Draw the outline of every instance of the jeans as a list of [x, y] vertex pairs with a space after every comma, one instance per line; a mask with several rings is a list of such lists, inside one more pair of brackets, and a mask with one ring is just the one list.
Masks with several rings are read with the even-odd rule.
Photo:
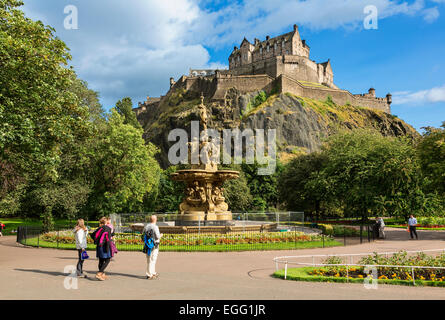
[[101, 258], [99, 258], [99, 262], [98, 269], [99, 267], [99, 272], [103, 273], [107, 267], [111, 259], [112, 258], [105, 258], [107, 259]]
[[83, 250], [81, 249], [76, 250], [78, 251], [78, 258], [77, 269], [76, 267], [77, 271], [77, 275], [79, 276], [83, 274], [83, 264], [84, 260], [82, 260], [81, 255]]

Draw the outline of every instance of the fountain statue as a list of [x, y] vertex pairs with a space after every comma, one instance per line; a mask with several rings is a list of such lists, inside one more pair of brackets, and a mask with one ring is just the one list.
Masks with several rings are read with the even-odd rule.
[[199, 153], [199, 160], [198, 164], [192, 164], [191, 169], [181, 170], [171, 174], [172, 179], [178, 181], [184, 181], [186, 185], [185, 192], [182, 203], [179, 205], [180, 221], [178, 223], [184, 225], [192, 225], [202, 221], [205, 224], [223, 224], [228, 221], [232, 221], [232, 214], [229, 210], [228, 206], [223, 195], [224, 190], [222, 186], [224, 182], [229, 179], [235, 179], [239, 177], [239, 172], [231, 170], [218, 170], [218, 165], [220, 154], [219, 146], [215, 143], [214, 139], [209, 139], [207, 133], [208, 117], [203, 95], [201, 93], [201, 102], [198, 107], [200, 120], [203, 128], [203, 132], [200, 143], [195, 137], [188, 145], [189, 156]]

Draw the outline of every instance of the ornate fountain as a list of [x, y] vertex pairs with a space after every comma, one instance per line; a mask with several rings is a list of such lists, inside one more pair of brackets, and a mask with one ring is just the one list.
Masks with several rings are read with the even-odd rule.
[[180, 219], [176, 223], [176, 225], [195, 225], [199, 223], [203, 225], [223, 225], [232, 220], [232, 214], [229, 210], [228, 206], [223, 195], [224, 190], [222, 186], [225, 181], [231, 179], [235, 179], [239, 177], [239, 172], [231, 170], [219, 170], [217, 165], [220, 155], [219, 148], [207, 134], [207, 127], [208, 117], [203, 95], [201, 93], [201, 102], [198, 108], [203, 131], [200, 143], [196, 138], [191, 142], [188, 143], [189, 156], [197, 152], [201, 155], [198, 164], [192, 164], [191, 169], [181, 170], [171, 174], [172, 179], [178, 181], [184, 181], [186, 185], [185, 192], [182, 203], [179, 206]]

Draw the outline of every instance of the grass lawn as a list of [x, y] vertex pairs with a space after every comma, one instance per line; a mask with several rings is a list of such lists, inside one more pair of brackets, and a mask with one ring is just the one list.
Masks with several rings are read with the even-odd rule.
[[[287, 273], [287, 280], [301, 281], [316, 282], [332, 282], [347, 283], [345, 282], [354, 283], [364, 283], [364, 279], [356, 278], [349, 278], [349, 280], [345, 277], [332, 277], [316, 275], [311, 275], [307, 273], [319, 268], [309, 267], [303, 267], [301, 268], [288, 268]], [[378, 279], [379, 284], [405, 285], [410, 286], [414, 285], [411, 280], [385, 279]], [[431, 281], [419, 280], [415, 279], [416, 286], [428, 286], [445, 287], [445, 282], [437, 281]], [[284, 269], [276, 271], [273, 275], [274, 277], [284, 279]]]
[[[3, 231], [3, 235], [15, 235], [15, 232], [19, 226], [42, 226], [42, 222], [38, 219], [20, 218], [0, 218], [0, 222], [1, 222], [7, 226]], [[76, 220], [61, 219], [57, 219], [55, 222], [55, 227], [59, 226], [63, 227], [70, 226], [74, 227], [76, 223]], [[98, 226], [98, 221], [89, 221], [89, 226]]]
[[[428, 230], [432, 231], [436, 230], [441, 231], [445, 230], [445, 227], [440, 227], [436, 228], [432, 227], [417, 227], [416, 230]], [[399, 225], [386, 225], [385, 227], [397, 228], [402, 229], [407, 229], [407, 226]]]
[[[298, 243], [289, 242], [262, 244], [260, 243], [256, 244], [218, 245], [204, 245], [188, 246], [184, 245], [172, 246], [160, 246], [160, 251], [176, 251], [189, 252], [193, 251], [198, 252], [214, 252], [237, 251], [269, 250], [288, 250], [297, 249], [316, 248], [323, 247], [323, 241], [311, 241], [309, 242], [296, 242]], [[40, 240], [36, 237], [25, 240], [27, 241], [22, 243], [31, 246], [37, 246], [45, 248], [57, 248], [57, 243]], [[123, 246], [117, 245], [117, 249], [121, 251], [142, 251], [142, 245], [127, 245]], [[325, 240], [324, 247], [342, 246], [342, 243], [335, 240]], [[75, 244], [71, 244], [59, 243], [58, 248], [68, 250], [75, 250]], [[95, 245], [91, 244], [88, 244], [88, 250], [95, 250]]]

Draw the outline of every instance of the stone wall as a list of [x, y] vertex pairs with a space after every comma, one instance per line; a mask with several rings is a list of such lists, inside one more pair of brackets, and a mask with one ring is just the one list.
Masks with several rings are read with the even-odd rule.
[[354, 106], [358, 106], [371, 108], [383, 111], [387, 113], [392, 112], [386, 98], [373, 98], [368, 96], [354, 95], [347, 90], [343, 90], [327, 88], [321, 88], [307, 87], [302, 85], [297, 81], [285, 75], [282, 75], [277, 79], [281, 92], [288, 92], [298, 96], [321, 100], [326, 100], [330, 96], [335, 103], [339, 105], [345, 105], [349, 103]]
[[243, 75], [239, 76], [225, 75], [217, 75], [215, 79], [216, 81], [216, 89], [213, 95], [212, 99], [217, 100], [224, 99], [226, 92], [231, 88], [235, 88], [239, 91], [243, 93], [253, 92], [259, 90], [263, 90], [268, 93], [272, 92], [274, 79], [267, 75]]
[[[357, 95], [353, 95], [349, 91], [325, 87], [326, 88], [305, 85], [294, 79], [286, 74], [282, 74], [276, 78], [270, 76], [265, 74], [257, 75], [235, 75], [219, 72], [212, 76], [202, 77], [181, 77], [176, 83], [173, 88], [181, 87], [195, 92], [202, 93], [213, 100], [224, 100], [227, 91], [232, 88], [236, 88], [239, 92], [244, 93], [253, 92], [261, 90], [269, 93], [275, 90], [279, 93], [283, 93], [288, 92], [298, 96], [321, 100], [326, 100], [330, 95], [335, 104], [342, 105], [350, 104], [354, 106], [359, 106], [371, 108], [389, 113], [391, 112], [387, 98], [376, 98], [369, 94]], [[289, 64], [284, 64], [282, 68], [286, 68]]]

